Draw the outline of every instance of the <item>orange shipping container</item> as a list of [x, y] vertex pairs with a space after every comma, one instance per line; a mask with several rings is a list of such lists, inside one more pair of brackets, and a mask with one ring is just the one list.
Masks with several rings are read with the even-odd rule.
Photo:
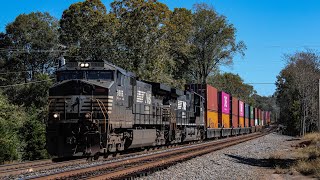
[[240, 127], [244, 127], [244, 117], [239, 117], [239, 125]]
[[230, 128], [230, 116], [231, 115], [222, 113], [218, 115], [222, 116], [221, 117], [219, 122], [221, 125], [221, 127], [226, 128]]
[[239, 123], [238, 110], [239, 112], [238, 107], [238, 99], [234, 97], [232, 97], [232, 101], [231, 105], [232, 113], [231, 127], [235, 128], [239, 127]]
[[207, 127], [210, 128], [218, 128], [218, 112], [212, 111], [207, 111]]

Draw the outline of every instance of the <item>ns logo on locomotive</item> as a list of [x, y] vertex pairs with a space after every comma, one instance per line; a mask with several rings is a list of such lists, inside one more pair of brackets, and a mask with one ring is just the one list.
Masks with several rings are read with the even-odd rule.
[[123, 151], [127, 149], [165, 145], [200, 140], [207, 138], [235, 135], [234, 133], [248, 133], [249, 125], [244, 132], [241, 127], [235, 127], [223, 125], [222, 112], [217, 108], [217, 114], [216, 118], [209, 116], [209, 104], [215, 103], [217, 107], [222, 107], [218, 98], [209, 100], [212, 96], [209, 85], [200, 85], [196, 84], [186, 85], [185, 91], [173, 88], [163, 84], [138, 80], [134, 74], [107, 62], [62, 62], [56, 72], [57, 81], [49, 91], [49, 113], [46, 132], [48, 152], [53, 156], [61, 157], [78, 156], [96, 156], [102, 153], [111, 153]]

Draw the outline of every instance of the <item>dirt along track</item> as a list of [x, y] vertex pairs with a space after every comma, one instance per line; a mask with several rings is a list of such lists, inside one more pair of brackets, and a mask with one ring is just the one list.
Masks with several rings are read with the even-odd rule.
[[127, 158], [120, 159], [112, 162], [108, 162], [101, 164], [85, 168], [81, 168], [57, 173], [49, 175], [44, 175], [40, 177], [36, 177], [32, 179], [36, 179], [102, 179], [119, 179], [132, 177], [154, 171], [188, 159], [205, 154], [247, 141], [266, 135], [268, 133], [252, 133], [254, 134], [243, 135], [220, 140], [218, 141], [211, 141], [203, 143], [190, 145], [188, 146], [169, 149], [162, 152], [155, 153], [151, 154], [147, 154], [139, 157], [135, 156]]

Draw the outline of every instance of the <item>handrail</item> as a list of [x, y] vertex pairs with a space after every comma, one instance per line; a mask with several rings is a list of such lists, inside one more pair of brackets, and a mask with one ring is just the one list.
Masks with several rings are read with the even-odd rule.
[[107, 130], [106, 127], [106, 116], [101, 106], [101, 103], [103, 105], [104, 109], [106, 112], [107, 113], [105, 106], [104, 106], [103, 102], [98, 99], [95, 99], [97, 102], [99, 106], [102, 113], [103, 113], [104, 119], [104, 130], [105, 134]]

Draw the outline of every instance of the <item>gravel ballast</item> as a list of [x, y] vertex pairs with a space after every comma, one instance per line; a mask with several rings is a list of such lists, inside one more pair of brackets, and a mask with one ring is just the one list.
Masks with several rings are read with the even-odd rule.
[[266, 168], [270, 168], [268, 162], [270, 155], [280, 150], [289, 150], [290, 146], [291, 146], [293, 137], [280, 135], [275, 133], [273, 133], [262, 137], [227, 148], [204, 155], [172, 166], [164, 170], [155, 172], [144, 177], [140, 178], [140, 180], [151, 180], [155, 179], [159, 180], [174, 179], [178, 180], [185, 179], [251, 179], [267, 179], [265, 172]]

